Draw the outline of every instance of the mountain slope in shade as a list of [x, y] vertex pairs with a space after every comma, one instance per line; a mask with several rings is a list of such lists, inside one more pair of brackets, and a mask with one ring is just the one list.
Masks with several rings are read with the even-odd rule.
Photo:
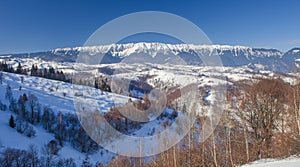
[[283, 57], [283, 61], [288, 65], [289, 65], [289, 70], [292, 71], [298, 71], [300, 68], [300, 48], [294, 48], [285, 53]]

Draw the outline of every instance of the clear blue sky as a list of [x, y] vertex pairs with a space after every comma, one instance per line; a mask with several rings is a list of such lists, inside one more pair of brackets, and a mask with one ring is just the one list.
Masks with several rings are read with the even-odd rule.
[[90, 35], [102, 25], [109, 21], [122, 15], [140, 11], [161, 11], [173, 13], [183, 17], [191, 21], [200, 27], [215, 44], [244, 45], [254, 47], [259, 47], [276, 48], [280, 50], [285, 51], [295, 47], [300, 47], [300, 0], [221, 0], [217, 1], [211, 0], [204, 1], [200, 0], [121, 0], [94, 1], [90, 0], [18, 0], [0, 0], [0, 54], [9, 53], [32, 52], [53, 49], [59, 47], [66, 47], [81, 46]]

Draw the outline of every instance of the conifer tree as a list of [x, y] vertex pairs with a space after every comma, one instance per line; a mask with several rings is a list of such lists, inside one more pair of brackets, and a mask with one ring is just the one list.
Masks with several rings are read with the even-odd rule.
[[22, 67], [20, 62], [19, 61], [18, 66], [16, 72], [17, 74], [21, 74], [22, 72]]
[[9, 125], [11, 128], [15, 128], [16, 124], [15, 123], [14, 118], [11, 114], [11, 116], [9, 120]]

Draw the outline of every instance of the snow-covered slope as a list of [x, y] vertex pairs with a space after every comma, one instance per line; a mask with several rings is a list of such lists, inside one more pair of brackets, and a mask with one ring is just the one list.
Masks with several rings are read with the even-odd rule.
[[246, 165], [243, 165], [243, 167], [299, 167], [300, 165], [300, 158], [298, 157], [289, 157], [291, 158], [281, 159], [283, 160], [269, 159], [264, 159], [256, 161]]
[[[3, 85], [0, 86], [1, 92], [5, 92], [6, 85], [9, 84], [12, 88], [15, 97], [17, 98], [24, 93], [29, 94], [31, 93], [35, 95], [43, 105], [51, 107], [54, 111], [68, 112], [72, 113], [75, 111], [74, 107], [74, 103], [73, 101], [75, 97], [76, 92], [87, 92], [89, 91], [94, 93], [87, 93], [83, 95], [88, 99], [99, 100], [99, 110], [101, 107], [101, 111], [105, 111], [109, 109], [109, 107], [114, 106], [113, 102], [116, 103], [124, 103], [128, 101], [129, 97], [114, 94], [106, 92], [101, 93], [100, 91], [93, 88], [57, 81], [36, 77], [20, 75], [8, 73], [4, 73], [3, 78]], [[22, 83], [21, 77], [24, 77], [24, 82]], [[21, 91], [19, 89], [21, 85]], [[1, 98], [2, 100], [5, 98]]]
[[[94, 90], [94, 94], [85, 94], [86, 97], [98, 101], [98, 106], [101, 111], [107, 111], [115, 102], [124, 103], [128, 101], [128, 97], [117, 95], [112, 96], [112, 94], [107, 92], [99, 93], [92, 88], [56, 81], [35, 77], [6, 73], [3, 72], [3, 82], [0, 86], [0, 98], [1, 102], [9, 106], [9, 102], [5, 98], [6, 87], [8, 83], [12, 89], [13, 97], [17, 99], [26, 92], [27, 95], [32, 94], [37, 97], [38, 101], [42, 106], [46, 106], [52, 109], [57, 114], [58, 112], [75, 114], [74, 103], [74, 95], [77, 91], [81, 91], [90, 89]], [[23, 134], [18, 133], [16, 130], [9, 127], [8, 122], [11, 114], [15, 115], [14, 113], [7, 111], [0, 111], [0, 131], [2, 135], [0, 135], [0, 150], [10, 147], [20, 149], [28, 149], [31, 144], [37, 145], [39, 153], [42, 151], [42, 147], [55, 138], [53, 133], [49, 133], [39, 125], [34, 126], [36, 133], [36, 137], [29, 138]], [[61, 149], [58, 154], [59, 158], [73, 158], [78, 166], [82, 163], [86, 156], [86, 154], [75, 149], [67, 142]], [[93, 163], [100, 162], [106, 164], [116, 155], [106, 151], [99, 151], [90, 155], [90, 158]], [[21, 81], [21, 77], [24, 77], [24, 82]], [[66, 96], [63, 96], [65, 92]]]
[[[83, 97], [89, 102], [92, 101], [98, 103], [96, 105], [100, 112], [105, 112], [114, 105], [127, 103], [130, 97], [101, 91], [90, 87], [77, 85], [41, 78], [8, 73], [2, 71], [3, 77], [3, 82], [0, 86], [0, 101], [8, 107], [9, 103], [5, 96], [6, 88], [9, 83], [12, 90], [14, 99], [18, 99], [23, 94], [32, 94], [37, 97], [38, 102], [42, 105], [41, 107], [47, 106], [53, 110], [57, 116], [59, 111], [65, 114], [75, 114], [74, 101], [76, 92], [81, 92]], [[0, 153], [7, 148], [28, 149], [31, 144], [33, 144], [37, 146], [39, 152], [42, 152], [42, 148], [50, 141], [55, 139], [54, 134], [47, 131], [39, 124], [35, 125], [34, 128], [36, 132], [35, 136], [30, 138], [23, 134], [18, 133], [16, 130], [10, 127], [8, 121], [12, 114], [16, 119], [17, 115], [14, 113], [7, 110], [5, 111], [0, 111], [0, 132], [5, 135], [0, 135]], [[159, 119], [156, 119], [150, 122], [143, 124], [141, 128], [135, 131], [133, 131], [135, 136], [149, 136], [154, 133], [158, 133], [166, 128], [161, 123], [169, 118], [163, 118]], [[87, 155], [73, 148], [70, 143], [66, 142], [65, 143], [58, 153], [58, 158], [73, 158], [79, 167]], [[106, 164], [117, 155], [101, 148], [99, 151], [89, 154], [90, 159], [93, 164], [99, 162]], [[166, 112], [171, 112], [174, 110], [166, 109]], [[135, 149], [131, 144], [130, 149]], [[21, 77], [25, 77], [22, 83]], [[124, 147], [128, 147], [127, 143]], [[152, 149], [150, 145], [148, 149]], [[172, 123], [172, 120], [168, 121]]]

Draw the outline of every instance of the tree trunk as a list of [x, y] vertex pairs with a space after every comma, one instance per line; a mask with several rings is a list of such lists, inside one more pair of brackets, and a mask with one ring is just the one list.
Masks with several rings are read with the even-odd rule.
[[249, 155], [249, 149], [247, 135], [246, 129], [244, 127], [244, 135], [245, 143], [246, 151], [247, 161], [248, 163], [250, 158]]
[[191, 165], [191, 133], [189, 130], [188, 135], [188, 160], [187, 158], [188, 162], [188, 166], [190, 167]]
[[[213, 131], [212, 135], [213, 149], [213, 153], [214, 163], [216, 167], [218, 167], [217, 158], [216, 151], [215, 136]], [[212, 125], [212, 118], [210, 118], [211, 122], [211, 127]]]
[[174, 167], [177, 167], [176, 156], [176, 144], [173, 148], [173, 163]]
[[231, 147], [231, 130], [230, 132], [231, 128], [228, 132], [228, 143], [229, 151], [229, 155], [231, 166], [235, 166], [233, 164], [232, 154]]
[[[296, 123], [297, 123], [298, 135], [300, 136], [300, 102], [297, 101], [299, 92], [297, 91], [299, 91], [299, 87], [297, 86], [294, 91], [294, 108]], [[298, 102], [299, 104], [297, 104]]]

